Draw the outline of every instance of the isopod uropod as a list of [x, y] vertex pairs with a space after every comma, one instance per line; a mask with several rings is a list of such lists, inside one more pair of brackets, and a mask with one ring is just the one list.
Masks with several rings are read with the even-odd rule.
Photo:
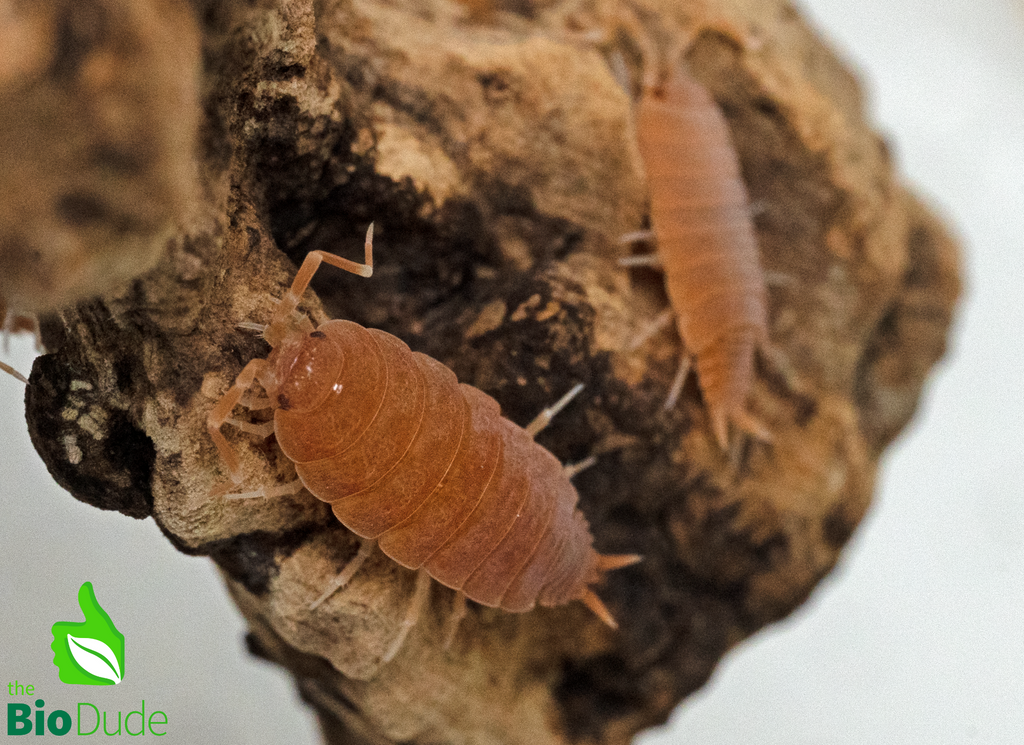
[[[273, 349], [267, 359], [252, 359], [208, 415], [208, 430], [236, 485], [242, 480], [239, 458], [220, 430], [227, 423], [267, 437], [271, 432], [298, 472], [295, 482], [243, 495], [268, 496], [297, 492], [302, 487], [329, 504], [340, 521], [364, 540], [361, 550], [314, 607], [350, 578], [375, 545], [400, 564], [419, 571], [417, 590], [403, 629], [384, 659], [393, 657], [426, 598], [430, 577], [483, 605], [518, 612], [580, 600], [613, 628], [614, 619], [590, 588], [606, 571], [633, 563], [637, 556], [601, 556], [594, 550], [588, 523], [576, 505], [578, 496], [560, 462], [525, 430], [501, 416], [498, 402], [474, 387], [459, 383], [451, 369], [426, 355], [412, 351], [394, 335], [339, 319], [316, 326], [295, 307], [322, 261], [367, 278], [372, 272], [372, 224], [365, 242], [364, 265], [320, 251], [309, 253], [263, 334]], [[254, 381], [260, 382], [268, 397], [249, 408], [274, 408], [273, 422], [258, 426], [231, 418], [231, 412]]]

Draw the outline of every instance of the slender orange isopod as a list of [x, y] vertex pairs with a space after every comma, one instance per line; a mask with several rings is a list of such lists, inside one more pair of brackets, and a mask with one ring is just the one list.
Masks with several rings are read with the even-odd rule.
[[[411, 350], [395, 336], [341, 319], [316, 326], [296, 310], [299, 299], [322, 261], [368, 278], [372, 271], [372, 225], [365, 243], [364, 265], [320, 251], [309, 253], [263, 334], [273, 348], [268, 358], [251, 360], [208, 416], [208, 429], [236, 485], [242, 478], [238, 457], [220, 430], [225, 422], [264, 436], [274, 433], [283, 452], [295, 464], [298, 480], [288, 484], [243, 495], [268, 496], [297, 492], [302, 486], [330, 505], [341, 523], [365, 540], [359, 553], [314, 607], [348, 580], [376, 544], [397, 563], [421, 573], [403, 632], [384, 658], [390, 660], [425, 600], [431, 577], [483, 605], [519, 612], [581, 600], [613, 628], [614, 619], [590, 588], [604, 572], [637, 561], [635, 556], [600, 556], [595, 550], [587, 521], [577, 507], [577, 494], [559, 460], [532, 439], [532, 434], [501, 416], [499, 404], [480, 390], [458, 382], [454, 373], [440, 362]], [[261, 384], [268, 398], [250, 407], [274, 408], [274, 421], [259, 426], [229, 418], [232, 410], [255, 380]]]
[[[767, 342], [766, 287], [748, 198], [724, 116], [706, 90], [680, 65], [664, 84], [643, 96], [637, 117], [638, 142], [647, 173], [651, 197], [651, 221], [679, 334], [693, 358], [715, 436], [723, 448], [727, 447], [729, 422], [765, 438], [764, 427], [745, 410], [752, 384], [755, 350]], [[689, 369], [689, 357], [684, 357], [665, 408], [673, 406]]]

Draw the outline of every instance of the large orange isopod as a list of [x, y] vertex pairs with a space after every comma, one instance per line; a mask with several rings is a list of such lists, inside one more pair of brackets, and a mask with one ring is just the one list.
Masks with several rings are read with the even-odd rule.
[[[595, 551], [588, 523], [577, 507], [578, 495], [561, 463], [526, 431], [501, 415], [498, 402], [478, 389], [458, 382], [453, 371], [427, 355], [414, 352], [393, 335], [343, 320], [331, 320], [317, 327], [295, 308], [322, 261], [368, 278], [372, 272], [372, 225], [365, 243], [364, 265], [320, 251], [310, 252], [263, 333], [273, 349], [268, 358], [251, 360], [208, 416], [208, 429], [236, 485], [243, 479], [238, 457], [220, 429], [226, 423], [266, 436], [273, 433], [284, 454], [294, 462], [298, 479], [291, 484], [258, 490], [249, 496], [269, 496], [296, 492], [303, 487], [331, 506], [339, 521], [363, 539], [363, 548], [314, 607], [350, 578], [375, 544], [400, 565], [420, 571], [418, 587], [402, 632], [384, 659], [391, 659], [419, 612], [432, 578], [481, 604], [516, 613], [580, 600], [614, 628], [613, 618], [590, 587], [608, 570], [634, 563], [636, 556], [602, 556]], [[256, 380], [268, 394], [261, 406], [274, 408], [273, 422], [258, 426], [231, 418], [231, 412]]]

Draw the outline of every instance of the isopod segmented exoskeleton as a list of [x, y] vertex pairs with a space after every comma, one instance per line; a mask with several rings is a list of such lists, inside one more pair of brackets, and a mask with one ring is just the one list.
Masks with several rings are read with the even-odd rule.
[[[295, 308], [322, 260], [363, 277], [372, 273], [372, 225], [362, 265], [321, 251], [310, 252], [263, 333], [273, 349], [268, 358], [251, 360], [208, 416], [208, 429], [236, 485], [242, 478], [239, 460], [220, 429], [226, 422], [258, 434], [274, 434], [284, 454], [294, 462], [298, 478], [294, 483], [255, 492], [256, 497], [298, 492], [302, 486], [330, 505], [340, 521], [365, 541], [358, 555], [314, 606], [349, 579], [376, 543], [392, 560], [421, 573], [405, 629], [415, 621], [431, 577], [480, 604], [517, 612], [581, 600], [612, 627], [614, 619], [590, 588], [606, 571], [635, 562], [636, 556], [601, 556], [594, 550], [588, 523], [577, 507], [577, 494], [559, 460], [532, 439], [532, 434], [501, 416], [499, 404], [480, 390], [458, 382], [452, 370], [387, 333], [339, 319], [316, 326]], [[268, 393], [265, 405], [275, 409], [273, 421], [261, 427], [232, 419], [231, 412], [255, 380]], [[384, 658], [397, 652], [404, 631]]]
[[[638, 140], [648, 179], [651, 198], [651, 220], [668, 294], [679, 333], [693, 359], [716, 439], [726, 448], [730, 420], [746, 430], [766, 437], [763, 427], [745, 410], [753, 379], [755, 350], [767, 342], [766, 288], [748, 198], [725, 119], [708, 92], [680, 64], [670, 74], [666, 83], [644, 93], [637, 116]], [[688, 357], [681, 365], [667, 405], [673, 404], [690, 366]]]

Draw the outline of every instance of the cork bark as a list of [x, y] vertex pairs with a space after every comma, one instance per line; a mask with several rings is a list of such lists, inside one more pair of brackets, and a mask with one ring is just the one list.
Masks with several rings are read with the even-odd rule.
[[[24, 252], [17, 215], [0, 216], [0, 254], [5, 270], [38, 277], [49, 262], [105, 278], [72, 294], [107, 293], [44, 319], [46, 354], [33, 367], [27, 400], [29, 432], [55, 479], [81, 501], [155, 522], [180, 551], [212, 557], [250, 628], [250, 651], [289, 668], [330, 743], [625, 743], [702, 685], [730, 647], [796, 608], [833, 566], [870, 502], [879, 455], [911, 418], [929, 369], [941, 355], [959, 288], [957, 247], [940, 222], [900, 183], [884, 142], [871, 128], [857, 82], [789, 4], [775, 0], [653, 0], [629, 5], [431, 0], [194, 0], [87, 0], [32, 4], [46, 11], [10, 28], [43, 62], [0, 71], [0, 100], [44, 107], [74, 96], [92, 117], [137, 128], [116, 163], [131, 163], [131, 178], [113, 179], [88, 156], [65, 167], [68, 179], [83, 179], [90, 237], [73, 246], [74, 256]], [[601, 553], [643, 553], [643, 563], [611, 573], [598, 591], [621, 625], [607, 629], [579, 603], [517, 615], [472, 605], [449, 649], [442, 644], [455, 592], [434, 584], [428, 608], [392, 663], [380, 662], [411, 600], [414, 576], [379, 553], [329, 602], [314, 612], [307, 607], [356, 550], [356, 540], [313, 495], [242, 501], [210, 496], [228, 478], [206, 431], [207, 412], [249, 359], [267, 355], [268, 345], [239, 322], [266, 322], [305, 252], [321, 248], [357, 259], [368, 222], [376, 224], [376, 271], [368, 280], [325, 268], [301, 307], [318, 321], [339, 316], [391, 332], [498, 399], [508, 417], [522, 425], [578, 381], [587, 387], [538, 439], [564, 462], [599, 456], [574, 482]], [[650, 203], [633, 120], [645, 50], [683, 48], [691, 72], [711, 93], [727, 118], [751, 198], [769, 294], [770, 357], [760, 360], [749, 409], [772, 430], [770, 443], [738, 436], [727, 454], [716, 446], [696, 382], [691, 379], [673, 410], [662, 408], [681, 350], [675, 331], [665, 330], [634, 350], [631, 343], [667, 303], [657, 271], [621, 269], [622, 235], [643, 227]], [[36, 189], [33, 231], [81, 232], [54, 171], [24, 167], [17, 187], [1, 172], [2, 190]], [[294, 470], [273, 442], [235, 434], [249, 486], [287, 481]], [[90, 59], [114, 66], [154, 65], [149, 77], [171, 93], [140, 84], [111, 98], [91, 94]], [[3, 284], [1, 297], [17, 310], [53, 310], [67, 298]], [[153, 103], [192, 92], [193, 105], [177, 116]], [[121, 259], [115, 278], [88, 247], [100, 244]], [[146, 219], [116, 222], [137, 205]], [[147, 43], [131, 39], [145, 17]], [[0, 126], [26, 128], [3, 113]], [[96, 231], [121, 237], [96, 243]]]

